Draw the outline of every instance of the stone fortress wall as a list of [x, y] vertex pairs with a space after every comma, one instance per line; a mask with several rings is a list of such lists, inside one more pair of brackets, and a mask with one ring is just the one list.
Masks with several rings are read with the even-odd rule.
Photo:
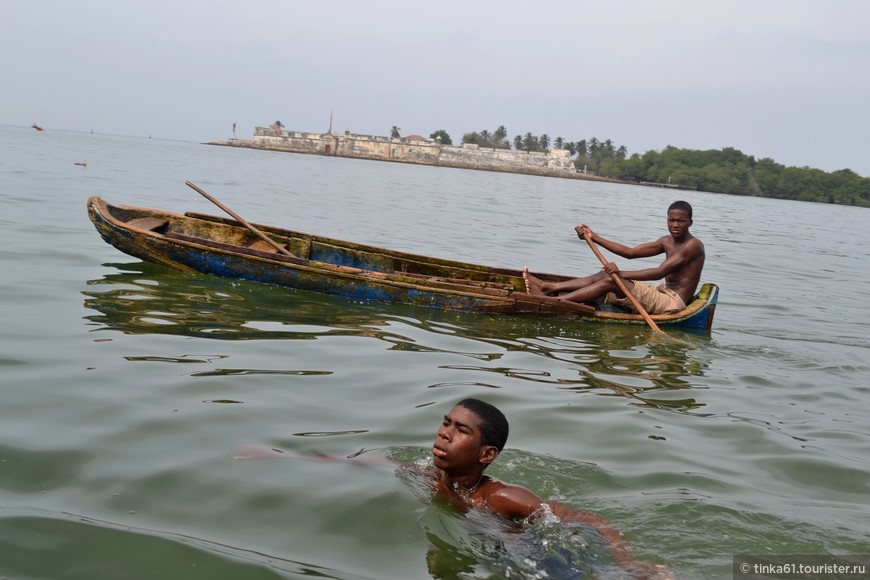
[[568, 150], [555, 149], [546, 153], [484, 148], [471, 144], [459, 146], [442, 145], [439, 140], [414, 136], [399, 138], [354, 134], [347, 131], [343, 134], [290, 131], [274, 125], [269, 127], [256, 127], [252, 141], [233, 141], [221, 144], [261, 149], [333, 156], [409, 163], [448, 167], [563, 177], [578, 177]]

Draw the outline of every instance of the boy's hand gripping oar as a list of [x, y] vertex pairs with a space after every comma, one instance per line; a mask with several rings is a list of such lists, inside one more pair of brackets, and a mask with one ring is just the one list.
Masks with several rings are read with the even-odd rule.
[[[636, 311], [643, 317], [651, 329], [661, 334], [665, 334], [652, 319], [645, 309], [627, 288], [619, 275], [611, 272], [610, 276], [620, 289], [631, 302]], [[592, 240], [591, 235], [588, 230], [584, 230], [583, 236], [604, 267], [606, 268], [608, 262]]]

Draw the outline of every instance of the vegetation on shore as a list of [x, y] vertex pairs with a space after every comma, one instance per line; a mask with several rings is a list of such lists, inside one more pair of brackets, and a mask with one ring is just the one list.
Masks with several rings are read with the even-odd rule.
[[849, 169], [828, 172], [807, 167], [787, 167], [767, 157], [759, 160], [732, 147], [719, 150], [689, 150], [669, 146], [661, 151], [649, 151], [642, 155], [634, 154], [630, 158], [606, 162], [598, 169], [602, 175], [618, 179], [642, 181], [661, 184], [668, 183], [687, 189], [711, 192], [858, 206], [870, 208], [870, 178], [863, 177]]
[[[484, 130], [464, 134], [462, 142], [481, 146], [522, 151], [548, 151], [552, 148], [568, 150], [578, 171], [620, 180], [661, 185], [708, 192], [870, 207], [870, 178], [861, 176], [849, 169], [828, 172], [807, 167], [785, 166], [769, 158], [758, 159], [729, 146], [720, 150], [692, 150], [668, 146], [663, 151], [650, 150], [645, 153], [628, 155], [626, 146], [617, 146], [609, 139], [604, 141], [594, 138], [571, 142], [559, 137], [551, 141], [548, 135], [516, 135], [512, 141], [503, 125], [493, 131]], [[433, 138], [439, 137], [444, 144], [452, 144], [450, 137], [442, 128], [429, 135]]]

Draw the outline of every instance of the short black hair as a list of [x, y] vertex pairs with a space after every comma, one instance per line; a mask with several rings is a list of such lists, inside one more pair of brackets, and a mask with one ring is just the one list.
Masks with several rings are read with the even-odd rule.
[[680, 200], [674, 202], [669, 206], [668, 211], [676, 209], [677, 210], [682, 210], [686, 212], [689, 219], [692, 219], [693, 213], [692, 207], [689, 203], [685, 201]]
[[495, 446], [500, 453], [505, 446], [509, 433], [509, 425], [507, 420], [503, 413], [497, 408], [490, 404], [475, 398], [466, 398], [456, 404], [467, 409], [475, 414], [480, 419], [481, 445]]

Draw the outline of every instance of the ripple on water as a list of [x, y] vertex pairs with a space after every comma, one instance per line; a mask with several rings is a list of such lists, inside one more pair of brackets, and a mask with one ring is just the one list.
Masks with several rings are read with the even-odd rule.
[[352, 572], [326, 568], [312, 563], [287, 559], [172, 530], [133, 526], [67, 513], [55, 513], [40, 511], [5, 510], [0, 512], [0, 550], [4, 555], [0, 564], [0, 575], [12, 578], [45, 578], [57, 576], [57, 562], [62, 562], [66, 572], [82, 578], [155, 578], [228, 578], [274, 579], [315, 574], [324, 577], [361, 578]]

